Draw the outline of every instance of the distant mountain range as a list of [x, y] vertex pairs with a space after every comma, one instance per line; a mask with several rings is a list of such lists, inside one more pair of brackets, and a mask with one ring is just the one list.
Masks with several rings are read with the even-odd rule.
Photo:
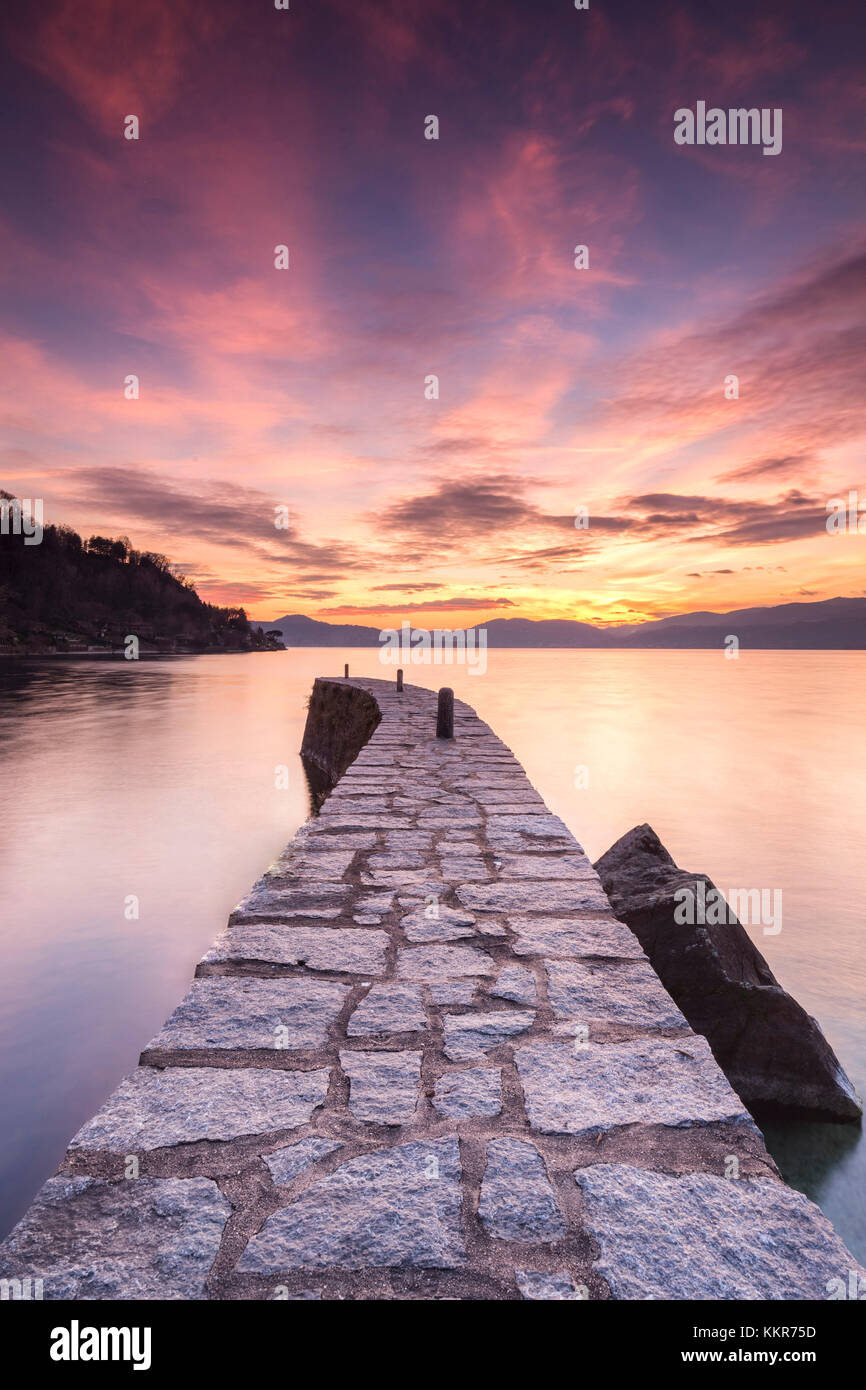
[[[566, 619], [537, 621], [517, 618], [495, 618], [475, 626], [486, 628], [488, 648], [722, 648], [726, 637], [736, 634], [743, 649], [866, 649], [866, 598], [836, 598], [819, 602], [748, 608], [726, 613], [693, 612], [644, 623], [606, 628]], [[265, 630], [280, 630], [287, 647], [379, 647], [379, 628], [350, 624], [332, 624], [295, 614], [264, 624]], [[445, 615], [438, 620], [441, 627], [449, 626]], [[399, 628], [397, 615], [392, 622]]]

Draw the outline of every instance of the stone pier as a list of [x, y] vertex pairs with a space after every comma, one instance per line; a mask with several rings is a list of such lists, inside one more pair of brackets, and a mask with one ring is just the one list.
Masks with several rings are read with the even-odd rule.
[[46, 1299], [825, 1299], [862, 1271], [816, 1206], [781, 1181], [753, 1120], [654, 974], [636, 938], [614, 915], [589, 860], [563, 823], [549, 812], [511, 753], [469, 707], [456, 700], [454, 741], [435, 739], [436, 694], [381, 680], [316, 681], [303, 752], [335, 788], [240, 905], [199, 965], [190, 991], [101, 1110], [73, 1138], [62, 1166], [0, 1249], [0, 1278], [42, 1280]]

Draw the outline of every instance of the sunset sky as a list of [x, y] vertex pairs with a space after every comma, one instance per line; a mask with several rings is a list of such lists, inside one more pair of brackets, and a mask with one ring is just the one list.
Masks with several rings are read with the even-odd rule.
[[[500, 615], [629, 623], [673, 612], [866, 594], [866, 537], [827, 535], [827, 499], [866, 485], [863, 448], [866, 346], [866, 91], [861, 70], [863, 1], [594, 0], [581, 12], [568, 0], [292, 0], [288, 12], [259, 0], [52, 0], [9, 14], [0, 77], [3, 139], [0, 486], [23, 497], [44, 497], [46, 519], [165, 552], [212, 602], [241, 604], [258, 620], [299, 612], [331, 621], [452, 627]], [[674, 110], [697, 104], [783, 108], [783, 150], [675, 145]], [[589, 246], [590, 268], [574, 269], [574, 245]], [[273, 268], [278, 244], [290, 247], [290, 269]], [[123, 138], [127, 115], [139, 116], [140, 139]], [[140, 399], [124, 399], [127, 375], [140, 377]], [[275, 507], [289, 507], [290, 529], [275, 529]], [[439, 141], [423, 138], [429, 114], [439, 118]], [[439, 376], [439, 400], [424, 399], [428, 375]], [[724, 398], [728, 375], [739, 376], [740, 399]], [[575, 508], [589, 508], [589, 528], [575, 529]]]

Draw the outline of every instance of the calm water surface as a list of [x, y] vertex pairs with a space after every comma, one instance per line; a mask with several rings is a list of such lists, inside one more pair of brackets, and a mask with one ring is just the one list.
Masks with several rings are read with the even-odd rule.
[[[308, 792], [297, 755], [313, 676], [340, 672], [347, 659], [354, 674], [391, 675], [374, 650], [311, 650], [111, 663], [98, 660], [0, 662], [0, 1103], [0, 1233], [7, 1230], [60, 1160], [71, 1135], [107, 1096], [186, 990], [196, 962], [235, 904], [308, 814]], [[866, 949], [864, 943], [866, 784], [866, 653], [742, 652], [735, 662], [716, 652], [490, 651], [486, 675], [472, 675], [464, 668], [415, 668], [406, 678], [430, 687], [451, 684], [512, 748], [536, 786], [595, 859], [631, 826], [648, 820], [683, 868], [708, 872], [719, 886], [782, 888], [784, 918], [780, 935], [752, 934], [779, 979], [821, 1023], [861, 1095], [866, 1094]], [[857, 1127], [813, 1124], [765, 1130], [784, 1176], [818, 1201], [862, 1262], [866, 1259], [866, 1146]], [[288, 790], [275, 788], [278, 763], [292, 771]], [[139, 898], [139, 919], [124, 915], [129, 895]], [[588, 786], [575, 788], [577, 767], [587, 768]]]

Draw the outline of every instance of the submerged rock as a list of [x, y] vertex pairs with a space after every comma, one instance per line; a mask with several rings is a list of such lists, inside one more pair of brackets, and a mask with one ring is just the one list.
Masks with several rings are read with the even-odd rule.
[[817, 1022], [781, 987], [733, 911], [727, 908], [724, 921], [700, 920], [718, 913], [683, 911], [691, 893], [697, 904], [722, 901], [708, 876], [680, 870], [649, 825], [642, 824], [625, 834], [595, 865], [615, 913], [634, 932], [659, 977], [694, 1030], [707, 1038], [716, 1060], [744, 1103], [755, 1112], [796, 1114], [855, 1121], [863, 1115], [860, 1101]]

